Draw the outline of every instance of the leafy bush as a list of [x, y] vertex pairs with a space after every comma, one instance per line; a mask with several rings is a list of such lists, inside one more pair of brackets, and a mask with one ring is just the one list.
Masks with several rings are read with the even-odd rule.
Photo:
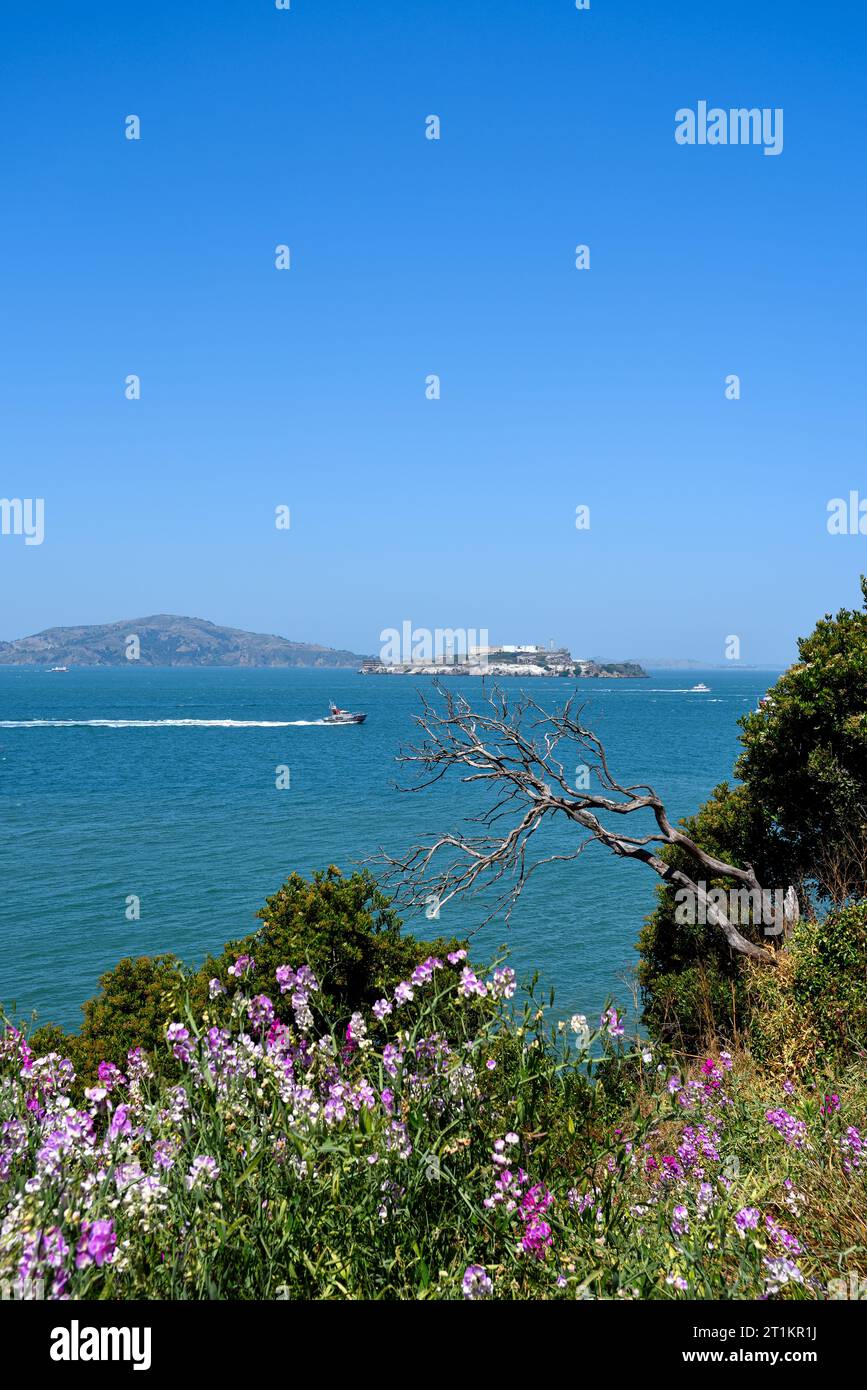
[[[721, 784], [695, 816], [682, 822], [689, 835], [715, 856], [742, 867], [752, 863], [765, 889], [783, 891], [790, 885], [796, 887], [803, 912], [809, 907], [811, 893], [822, 903], [860, 898], [867, 888], [867, 580], [861, 578], [864, 611], [841, 610], [835, 617], [826, 614], [809, 637], [798, 642], [800, 661], [781, 676], [758, 711], [741, 719], [743, 749], [734, 770], [742, 785]], [[713, 1037], [733, 1039], [753, 1026], [752, 1006], [762, 995], [744, 985], [754, 968], [730, 950], [716, 930], [677, 923], [672, 889], [662, 884], [658, 904], [641, 933], [639, 977], [645, 1000], [645, 1021], [654, 1035], [693, 1051]], [[663, 850], [663, 857], [677, 865], [682, 851]], [[715, 880], [710, 887], [731, 887], [725, 881]], [[790, 976], [789, 963], [782, 961], [784, 977]], [[768, 981], [766, 988], [771, 995], [777, 986]]]
[[[778, 839], [788, 847], [793, 873], [808, 880], [822, 864], [827, 843], [846, 844], [852, 830], [867, 822], [867, 579], [861, 578], [864, 609], [824, 615], [810, 636], [798, 642], [800, 660], [779, 678], [762, 710], [742, 719], [744, 751], [735, 768], [736, 773], [750, 789], [752, 799], [770, 815]], [[860, 862], [851, 866], [860, 875]]]
[[277, 966], [287, 961], [306, 961], [321, 983], [318, 1005], [327, 1013], [349, 1013], [390, 990], [421, 961], [431, 954], [444, 954], [462, 945], [455, 939], [429, 942], [402, 935], [399, 915], [368, 872], [358, 872], [346, 879], [335, 866], [315, 874], [311, 882], [294, 872], [258, 913], [266, 925], [253, 935], [227, 944], [220, 956], [206, 959], [191, 987], [195, 998], [205, 1000], [209, 978], [222, 977], [240, 954], [254, 954], [259, 971], [270, 977]]
[[867, 1056], [867, 901], [830, 912], [821, 919], [802, 920], [796, 925], [779, 969], [773, 973], [757, 970], [749, 972], [749, 988], [755, 1002], [752, 1010], [751, 1045], [756, 1056], [773, 1065], [795, 1071], [820, 1059], [830, 1066], [855, 1055]]

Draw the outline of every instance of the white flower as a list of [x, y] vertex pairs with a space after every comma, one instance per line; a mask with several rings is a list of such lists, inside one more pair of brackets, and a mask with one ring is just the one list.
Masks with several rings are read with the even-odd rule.
[[570, 1020], [570, 1027], [573, 1033], [576, 1034], [576, 1045], [579, 1050], [585, 1050], [589, 1045], [591, 1033], [586, 1016], [579, 1014], [574, 1014]]

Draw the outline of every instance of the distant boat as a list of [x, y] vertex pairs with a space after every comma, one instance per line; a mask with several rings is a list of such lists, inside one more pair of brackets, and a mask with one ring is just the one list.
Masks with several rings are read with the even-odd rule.
[[692, 687], [691, 688], [690, 693], [710, 693], [710, 687], [703, 683], [699, 683]]
[[329, 702], [329, 714], [323, 721], [323, 723], [330, 724], [362, 724], [366, 719], [366, 713], [353, 713], [337, 706], [333, 702]]
[[56, 666], [51, 668], [47, 668], [49, 673], [60, 672], [68, 672], [68, 666]]

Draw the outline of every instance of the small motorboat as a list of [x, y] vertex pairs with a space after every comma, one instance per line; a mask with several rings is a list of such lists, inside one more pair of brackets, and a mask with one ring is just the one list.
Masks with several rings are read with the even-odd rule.
[[48, 673], [59, 673], [68, 671], [68, 666], [56, 666], [54, 667], [48, 668]]
[[362, 724], [366, 719], [366, 713], [354, 713], [336, 706], [333, 702], [329, 702], [329, 714], [323, 721], [323, 723], [330, 724]]
[[699, 683], [691, 688], [690, 693], [710, 693], [710, 687], [703, 683]]

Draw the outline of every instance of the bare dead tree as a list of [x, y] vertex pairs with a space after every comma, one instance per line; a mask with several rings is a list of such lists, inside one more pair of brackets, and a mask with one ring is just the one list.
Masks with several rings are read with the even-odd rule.
[[[732, 949], [764, 964], [776, 965], [775, 953], [747, 939], [699, 880], [701, 870], [710, 878], [730, 878], [769, 903], [751, 864], [740, 867], [715, 858], [671, 822], [661, 799], [649, 784], [624, 785], [613, 776], [602, 741], [581, 723], [573, 696], [561, 710], [549, 713], [525, 695], [511, 707], [499, 688], [486, 692], [481, 711], [437, 683], [438, 705], [423, 694], [417, 722], [424, 742], [401, 752], [400, 763], [419, 769], [417, 781], [402, 790], [419, 792], [455, 773], [463, 783], [490, 785], [494, 800], [478, 815], [468, 817], [464, 823], [481, 827], [480, 834], [446, 833], [397, 857], [382, 851], [386, 880], [403, 903], [420, 906], [435, 896], [441, 906], [457, 895], [479, 893], [506, 882], [488, 919], [504, 908], [508, 917], [529, 877], [546, 864], [576, 860], [590, 844], [598, 843], [618, 857], [643, 862], [666, 882], [689, 891], [705, 909], [707, 922], [718, 926]], [[545, 822], [557, 817], [572, 823], [581, 836], [572, 851], [533, 858], [534, 838]], [[586, 788], [573, 786], [563, 766], [561, 747], [565, 742], [578, 755]], [[632, 834], [615, 820], [649, 812], [655, 824], [645, 834]], [[696, 867], [692, 874], [664, 860], [658, 851], [665, 846], [678, 847]], [[614, 827], [600, 817], [614, 819]]]

